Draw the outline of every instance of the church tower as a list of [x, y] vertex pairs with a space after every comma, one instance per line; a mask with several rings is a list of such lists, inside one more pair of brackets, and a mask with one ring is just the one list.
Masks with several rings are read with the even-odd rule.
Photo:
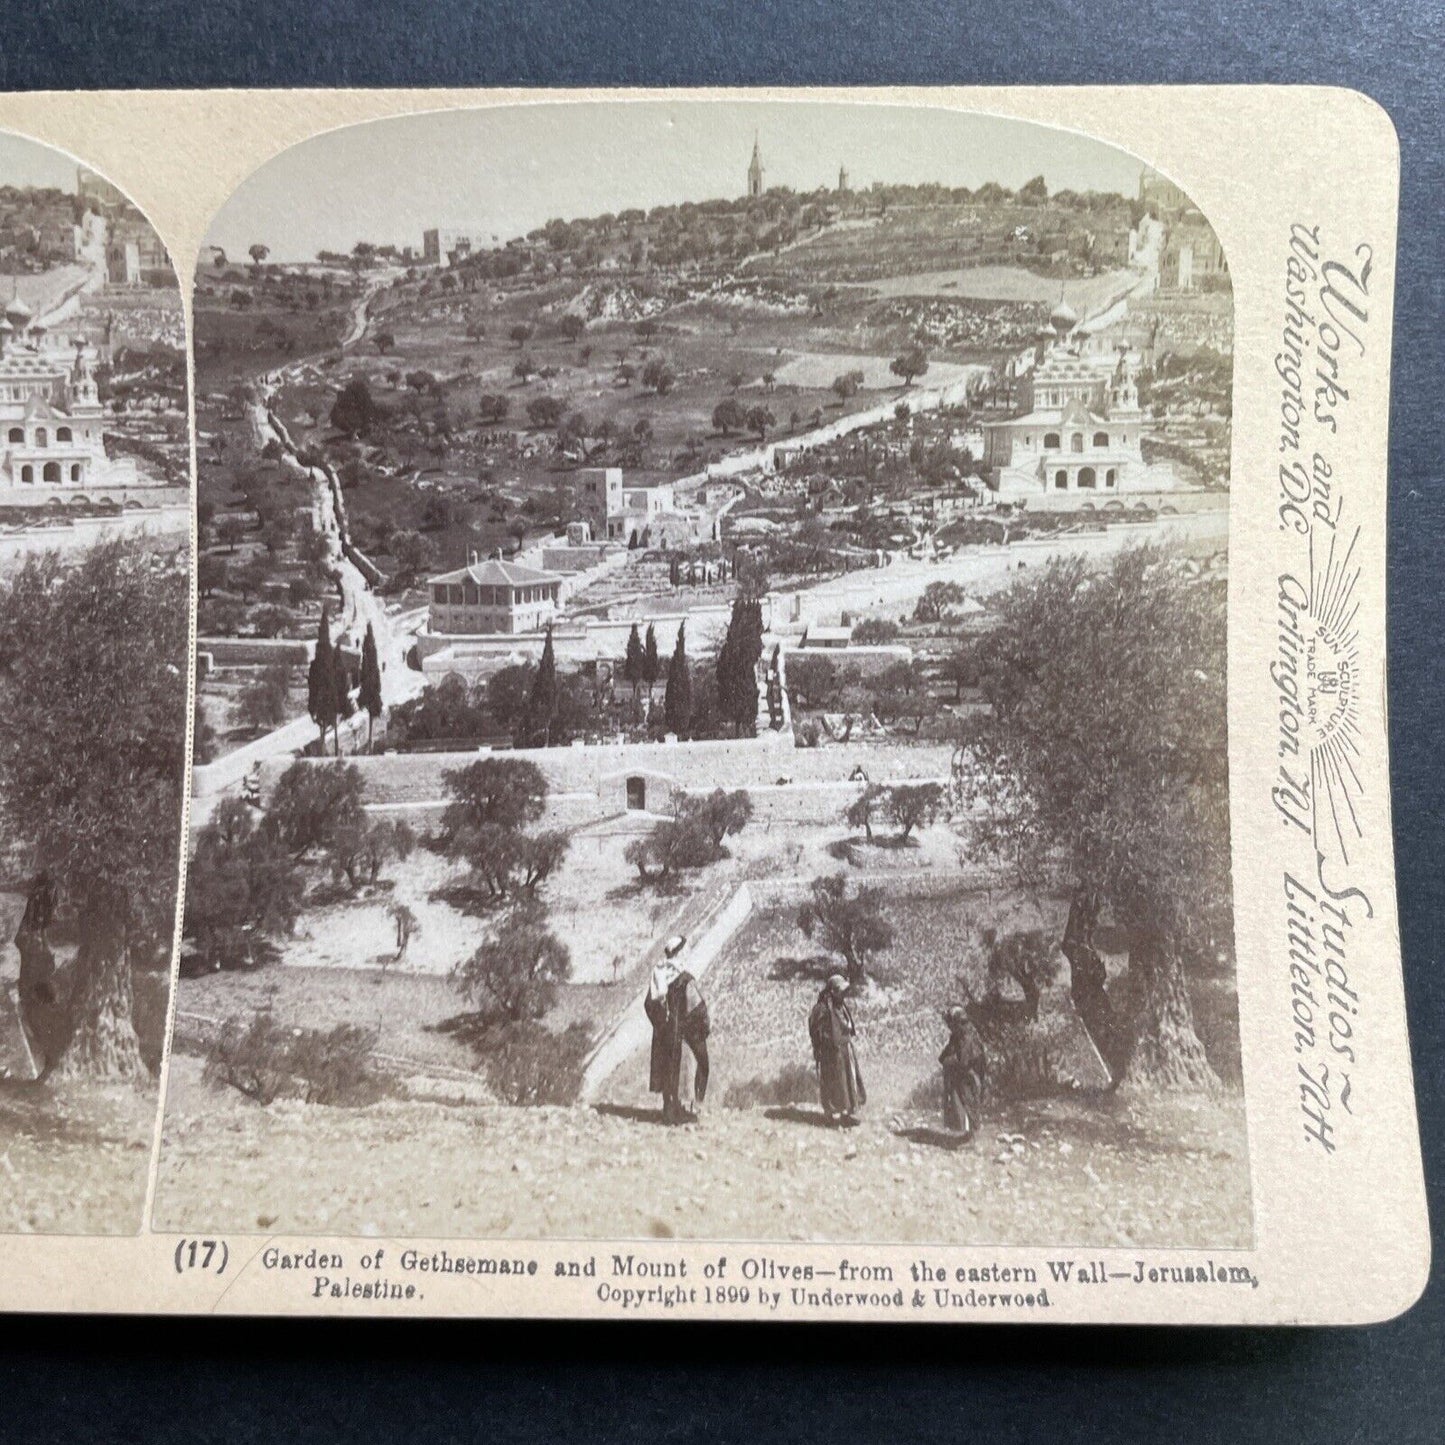
[[763, 192], [763, 166], [761, 158], [759, 140], [755, 132], [755, 141], [747, 174], [748, 184], [748, 189], [747, 193], [750, 198], [756, 198], [761, 196]]
[[846, 165], [840, 165], [837, 189], [840, 194], [847, 194], [849, 191], [849, 177]]

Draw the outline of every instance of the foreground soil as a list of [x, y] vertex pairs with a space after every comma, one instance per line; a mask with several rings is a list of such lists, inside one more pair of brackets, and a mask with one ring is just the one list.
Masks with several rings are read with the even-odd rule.
[[0, 1082], [0, 1231], [16, 1233], [133, 1234], [140, 1230], [157, 1106], [155, 1088], [99, 1087], [65, 1083], [26, 1083]]
[[1236, 1092], [1214, 1097], [1070, 1097], [1015, 1106], [989, 1119], [975, 1142], [959, 1147], [939, 1131], [933, 1114], [876, 1111], [853, 1129], [829, 1129], [812, 1106], [712, 1110], [698, 1127], [663, 1128], [651, 1110], [630, 1105], [535, 1109], [393, 1100], [355, 1111], [280, 1101], [267, 1109], [205, 1085], [197, 1059], [172, 1060], [154, 1223], [161, 1230], [477, 1237], [679, 1238], [1222, 1247], [1247, 1245], [1252, 1233], [1242, 1099]]

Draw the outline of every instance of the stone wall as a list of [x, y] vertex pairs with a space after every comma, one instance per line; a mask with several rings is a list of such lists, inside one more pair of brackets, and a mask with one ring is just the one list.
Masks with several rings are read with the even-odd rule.
[[[659, 654], [665, 660], [674, 649], [679, 625], [686, 623], [687, 653], [694, 659], [716, 649], [722, 643], [731, 613], [730, 604], [710, 604], [688, 610], [614, 619], [573, 618], [553, 626], [553, 649], [558, 663], [576, 665], [602, 658], [621, 662], [625, 654], [628, 637], [634, 624], [643, 635], [650, 624], [654, 628]], [[536, 661], [545, 643], [545, 632], [463, 636], [426, 632], [417, 638], [423, 672], [432, 680], [454, 673], [469, 678], [487, 674], [519, 657]]]
[[[790, 733], [771, 733], [752, 739], [481, 752], [371, 755], [346, 758], [362, 771], [367, 805], [423, 822], [448, 799], [443, 775], [486, 756], [523, 759], [537, 764], [549, 786], [548, 826], [571, 826], [628, 811], [628, 779], [640, 780], [645, 811], [659, 816], [671, 812], [675, 793], [704, 794], [717, 787], [749, 789], [758, 818], [781, 822], [822, 822], [837, 816], [862, 786], [849, 775], [860, 766], [873, 782], [944, 781], [949, 775], [952, 749], [939, 745], [905, 746], [856, 743], [813, 749], [795, 749]], [[261, 759], [262, 792], [265, 797], [294, 758], [289, 756]], [[307, 765], [326, 766], [328, 761], [314, 758]]]

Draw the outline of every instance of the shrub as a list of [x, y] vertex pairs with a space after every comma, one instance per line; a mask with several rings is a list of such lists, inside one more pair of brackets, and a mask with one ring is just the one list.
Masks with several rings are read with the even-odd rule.
[[477, 1043], [482, 1053], [482, 1067], [490, 1088], [501, 1099], [512, 1105], [566, 1105], [576, 1103], [582, 1084], [585, 1062], [593, 1038], [588, 1024], [574, 1023], [561, 1034], [554, 1033], [536, 1021], [524, 1020], [489, 1030]]
[[540, 1020], [554, 1006], [558, 986], [571, 976], [570, 952], [546, 926], [544, 915], [537, 905], [516, 908], [469, 958], [455, 965], [450, 976], [453, 987], [475, 1006], [484, 1025]]
[[813, 1070], [801, 1064], [788, 1064], [770, 1078], [757, 1077], [731, 1085], [724, 1094], [723, 1103], [724, 1108], [739, 1109], [760, 1106], [776, 1106], [809, 1103], [817, 1098], [817, 1086]]
[[1018, 1101], [1055, 1095], [1067, 1092], [1074, 1087], [1074, 1080], [1065, 1072], [1062, 1050], [1050, 1035], [1035, 1028], [1009, 1026], [997, 1031], [988, 1046], [989, 1063], [987, 1093], [1000, 1100]]
[[385, 1080], [375, 1068], [373, 1055], [379, 1032], [353, 1024], [341, 1024], [329, 1030], [282, 1026], [269, 1011], [261, 1011], [244, 1024], [234, 1019], [227, 1021], [208, 1051], [203, 1077], [211, 1084], [233, 1088], [264, 1106], [284, 1095], [300, 1097], [307, 1103], [336, 1106], [360, 1106], [373, 1103], [386, 1092]]
[[889, 619], [877, 618], [866, 618], [856, 624], [852, 631], [852, 641], [860, 645], [879, 645], [896, 641], [900, 634], [900, 629], [897, 623]]
[[187, 877], [185, 934], [195, 942], [197, 966], [202, 970], [256, 967], [274, 960], [279, 952], [276, 940], [289, 932], [300, 910], [303, 882], [300, 868], [271, 817], [256, 824], [252, 810], [238, 798], [224, 799], [209, 822], [201, 829]]
[[337, 837], [363, 820], [362, 798], [364, 785], [359, 769], [353, 764], [313, 764], [298, 762], [291, 765], [279, 778], [271, 799], [269, 813], [287, 847], [298, 856], [313, 847], [328, 848]]

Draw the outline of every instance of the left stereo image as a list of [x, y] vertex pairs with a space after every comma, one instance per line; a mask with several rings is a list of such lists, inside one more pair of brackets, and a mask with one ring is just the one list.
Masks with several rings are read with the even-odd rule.
[[123, 192], [72, 155], [0, 131], [0, 1233], [127, 1234], [140, 1231], [152, 1152], [171, 983], [186, 767], [191, 511], [185, 322], [177, 275], [156, 230]]

